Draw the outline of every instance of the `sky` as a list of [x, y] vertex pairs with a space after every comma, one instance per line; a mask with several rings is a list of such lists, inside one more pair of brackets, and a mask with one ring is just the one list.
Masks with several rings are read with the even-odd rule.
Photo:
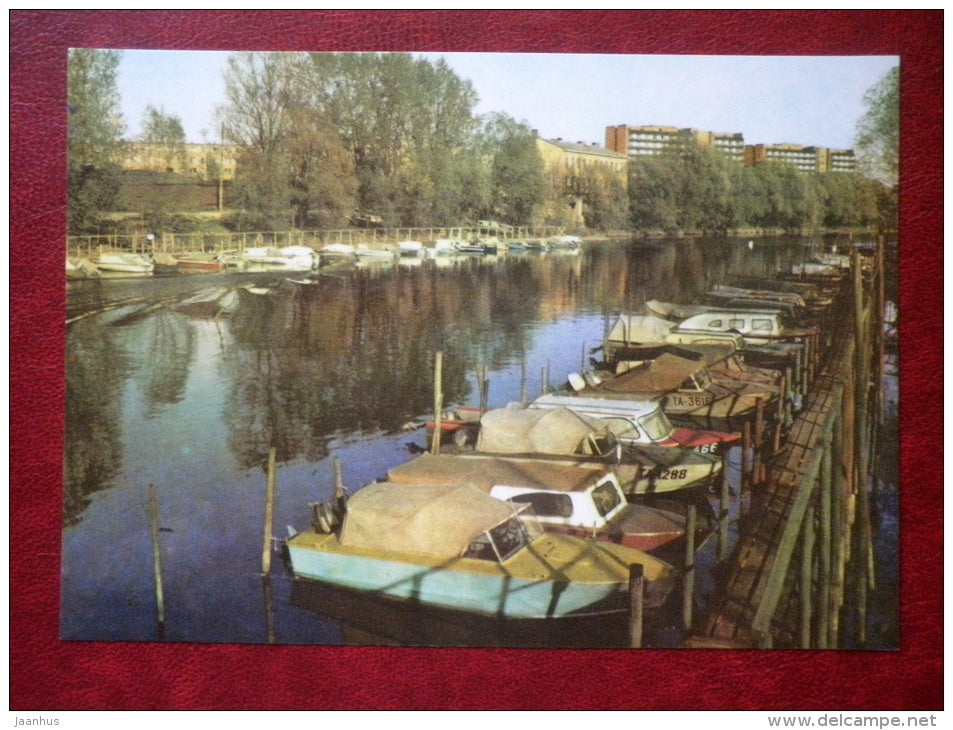
[[[501, 112], [527, 124], [545, 138], [604, 145], [606, 127], [624, 124], [630, 126], [657, 125], [694, 128], [705, 131], [743, 134], [745, 144], [795, 144], [843, 149], [853, 148], [857, 122], [864, 113], [863, 94], [900, 60], [894, 56], [709, 56], [494, 53], [430, 53], [421, 55], [433, 60], [442, 57], [460, 78], [470, 80], [479, 98], [475, 113]], [[147, 105], [181, 119], [189, 142], [218, 142], [213, 110], [225, 102], [222, 74], [228, 52], [124, 50], [119, 69], [119, 89], [128, 138], [139, 134]]]

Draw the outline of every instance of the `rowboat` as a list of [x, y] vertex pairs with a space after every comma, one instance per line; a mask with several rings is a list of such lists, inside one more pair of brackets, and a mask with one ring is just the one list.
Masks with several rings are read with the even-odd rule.
[[542, 531], [527, 516], [528, 511], [496, 499], [473, 485], [436, 486], [383, 483], [365, 485], [345, 502], [341, 526], [328, 533], [314, 527], [295, 534], [284, 543], [290, 568], [296, 578], [319, 581], [371, 593], [380, 597], [495, 617], [545, 619], [624, 612], [628, 603], [630, 566], [641, 565], [645, 583], [644, 605], [649, 608], [661, 605], [675, 586], [675, 571], [670, 565], [643, 552], [625, 546]]

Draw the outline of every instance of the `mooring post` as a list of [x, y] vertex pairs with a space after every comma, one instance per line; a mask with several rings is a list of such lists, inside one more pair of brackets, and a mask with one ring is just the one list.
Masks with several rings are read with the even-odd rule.
[[786, 376], [782, 374], [780, 381], [780, 395], [773, 436], [774, 436], [772, 452], [776, 454], [780, 450], [782, 426], [784, 422], [785, 410], [788, 399], [787, 384], [787, 380]]
[[150, 528], [152, 545], [155, 586], [157, 606], [157, 620], [161, 631], [164, 626], [164, 601], [161, 568], [161, 556], [158, 538], [158, 507], [154, 484], [149, 483], [149, 502]]
[[634, 563], [629, 566], [628, 588], [629, 592], [629, 636], [631, 648], [642, 648], [644, 602], [644, 579], [643, 575], [644, 569], [642, 564]]
[[743, 510], [743, 501], [748, 495], [750, 484], [750, 453], [752, 437], [751, 436], [751, 424], [750, 420], [745, 420], [743, 424], [742, 433], [741, 474], [739, 497], [741, 501], [741, 507]]
[[540, 394], [544, 396], [547, 392], [548, 386], [548, 374], [547, 367], [541, 368], [540, 383]]
[[822, 449], [820, 475], [820, 520], [818, 582], [818, 598], [816, 648], [826, 649], [828, 645], [831, 585], [832, 544], [831, 539], [831, 474], [832, 468], [830, 431], [825, 431], [822, 440]]
[[802, 553], [800, 567], [800, 644], [802, 649], [811, 649], [812, 602], [813, 550], [815, 537], [814, 526], [814, 507], [810, 506], [803, 518], [802, 527]]
[[755, 479], [755, 483], [760, 485], [764, 480], [764, 464], [763, 451], [765, 438], [764, 434], [765, 428], [765, 421], [764, 417], [765, 405], [763, 396], [756, 396], [756, 414], [754, 444], [755, 451], [753, 455], [754, 461]]
[[521, 403], [526, 404], [527, 400], [527, 388], [526, 365], [525, 350], [521, 354], [521, 378], [520, 383]]
[[844, 575], [846, 563], [846, 550], [847, 546], [845, 536], [849, 534], [846, 525], [846, 512], [844, 502], [845, 498], [843, 486], [844, 459], [843, 438], [844, 419], [842, 404], [840, 421], [835, 422], [832, 434], [831, 512], [832, 538], [834, 550], [832, 571], [833, 575], [832, 596], [830, 612], [830, 625], [828, 639], [828, 646], [837, 647], [839, 640], [839, 608], [843, 605], [844, 585]]
[[431, 452], [436, 455], [440, 453], [440, 444], [442, 432], [442, 425], [441, 421], [443, 396], [442, 391], [442, 351], [435, 351], [434, 378], [434, 429], [432, 437]]
[[727, 558], [728, 554], [729, 537], [728, 533], [730, 520], [729, 518], [730, 514], [729, 508], [730, 504], [730, 480], [729, 459], [727, 451], [723, 457], [722, 476], [719, 503], [719, 526], [718, 549], [718, 559], [720, 563]]
[[693, 501], [688, 507], [685, 529], [685, 549], [683, 591], [683, 628], [687, 631], [691, 631], [693, 612], [693, 601], [695, 569], [694, 563], [695, 555], [695, 536], [697, 524], [697, 507]]
[[273, 446], [269, 452], [267, 470], [264, 528], [262, 555], [262, 575], [270, 574], [272, 529], [273, 521], [273, 508], [275, 484], [275, 468], [276, 450]]

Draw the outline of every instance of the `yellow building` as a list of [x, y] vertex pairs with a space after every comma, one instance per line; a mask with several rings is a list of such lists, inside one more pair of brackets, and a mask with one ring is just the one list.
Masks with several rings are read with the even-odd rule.
[[581, 142], [571, 143], [558, 139], [545, 140], [537, 138], [537, 148], [543, 161], [545, 176], [555, 194], [551, 209], [545, 212], [545, 218], [552, 220], [564, 220], [571, 225], [582, 225], [584, 221], [584, 198], [598, 186], [605, 186], [608, 180], [615, 179], [626, 185], [628, 160], [626, 156], [600, 146]]
[[234, 180], [238, 157], [245, 148], [238, 145], [206, 144], [163, 145], [154, 143], [130, 142], [126, 144], [126, 151], [122, 166], [126, 170], [145, 170], [175, 173], [204, 180]]

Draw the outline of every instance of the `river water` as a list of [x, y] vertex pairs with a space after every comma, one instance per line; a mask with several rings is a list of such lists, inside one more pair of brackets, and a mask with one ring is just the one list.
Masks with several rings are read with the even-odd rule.
[[[608, 316], [621, 310], [638, 311], [646, 298], [690, 302], [730, 274], [768, 276], [804, 259], [806, 248], [800, 240], [694, 240], [643, 244], [623, 241], [587, 243], [580, 250], [373, 264], [321, 277], [316, 285], [296, 286], [293, 274], [257, 273], [102, 279], [68, 283], [61, 637], [72, 640], [174, 641], [327, 644], [384, 643], [470, 645], [612, 645], [623, 640], [614, 628], [567, 627], [565, 636], [512, 636], [473, 621], [449, 625], [442, 617], [381, 607], [332, 591], [294, 584], [275, 551], [267, 579], [261, 576], [268, 453], [276, 450], [274, 537], [308, 526], [308, 503], [333, 494], [335, 459], [349, 491], [373, 481], [426, 445], [424, 432], [401, 427], [433, 410], [433, 353], [441, 351], [444, 404], [479, 405], [478, 367], [487, 369], [489, 408], [562, 384], [601, 340]], [[164, 621], [158, 621], [150, 520], [150, 490], [157, 504]], [[676, 645], [680, 606], [648, 627], [647, 645]], [[883, 539], [888, 568], [896, 556], [896, 533]], [[882, 617], [881, 635], [889, 634], [897, 616]], [[703, 599], [707, 583], [702, 575], [695, 586]]]

